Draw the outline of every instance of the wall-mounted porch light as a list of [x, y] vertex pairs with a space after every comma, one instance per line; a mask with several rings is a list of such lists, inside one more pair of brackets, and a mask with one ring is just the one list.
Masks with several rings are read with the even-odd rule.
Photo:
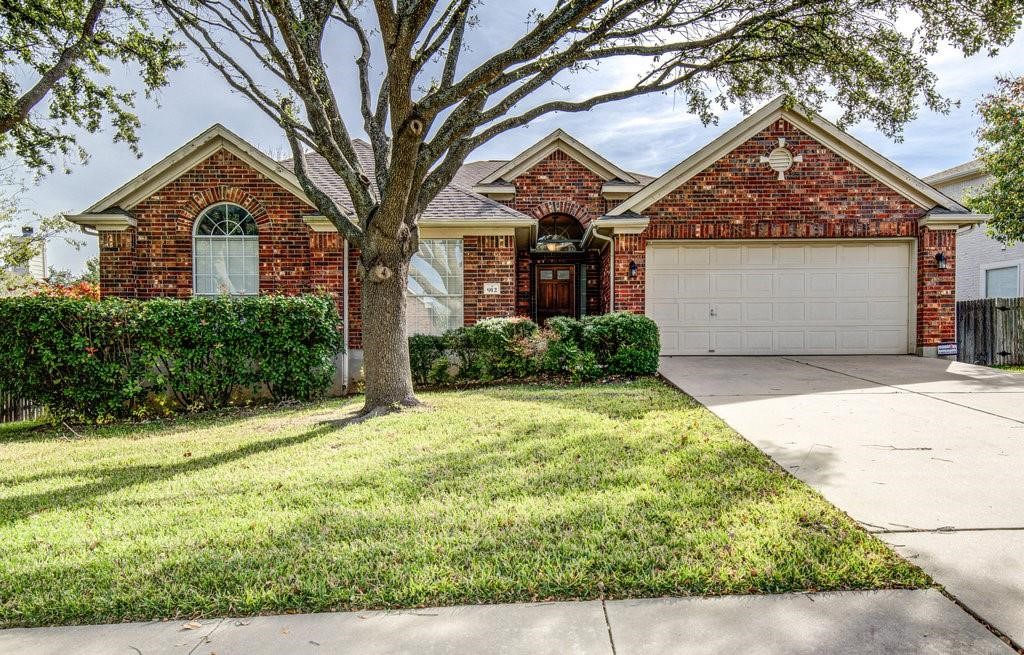
[[630, 278], [636, 278], [638, 274], [638, 264], [634, 261], [629, 261], [629, 270], [628, 274]]
[[938, 269], [942, 270], [947, 268], [947, 262], [946, 257], [943, 252], [939, 251], [935, 256], [936, 265]]

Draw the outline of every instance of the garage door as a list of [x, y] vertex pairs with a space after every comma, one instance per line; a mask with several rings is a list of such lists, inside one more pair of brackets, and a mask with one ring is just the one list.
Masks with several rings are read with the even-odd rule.
[[791, 242], [652, 244], [647, 249], [646, 307], [648, 315], [659, 324], [664, 355], [751, 354], [892, 354], [909, 352], [908, 336], [911, 250], [907, 242], [852, 242], [795, 243]]

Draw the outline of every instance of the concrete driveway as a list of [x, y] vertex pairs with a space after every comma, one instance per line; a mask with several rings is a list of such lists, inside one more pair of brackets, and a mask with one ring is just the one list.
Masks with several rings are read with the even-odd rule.
[[1024, 376], [955, 362], [906, 356], [796, 356], [788, 357], [663, 357], [660, 371], [670, 381], [697, 399], [786, 468], [931, 574], [965, 606], [1018, 643], [1024, 645]]

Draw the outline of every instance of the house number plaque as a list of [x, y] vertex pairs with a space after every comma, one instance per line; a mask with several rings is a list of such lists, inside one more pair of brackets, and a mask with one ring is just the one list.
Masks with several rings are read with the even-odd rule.
[[497, 295], [501, 293], [501, 287], [500, 283], [485, 283], [483, 287], [483, 293], [486, 295]]

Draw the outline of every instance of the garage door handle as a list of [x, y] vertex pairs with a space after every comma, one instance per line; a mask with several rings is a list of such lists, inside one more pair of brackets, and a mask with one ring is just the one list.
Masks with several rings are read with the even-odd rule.
[[713, 308], [711, 308], [710, 311], [710, 315], [711, 317], [715, 317], [716, 315], [716, 310]]

